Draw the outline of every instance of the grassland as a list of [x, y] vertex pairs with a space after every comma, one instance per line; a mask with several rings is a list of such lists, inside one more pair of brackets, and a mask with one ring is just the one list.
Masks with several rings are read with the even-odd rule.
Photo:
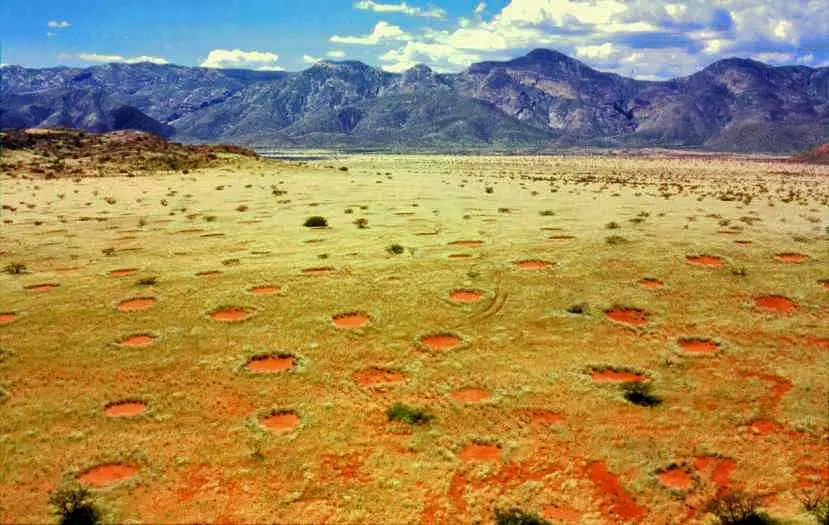
[[[89, 485], [108, 522], [378, 523], [490, 523], [498, 510], [518, 508], [556, 523], [714, 523], [703, 507], [715, 495], [740, 490], [759, 496], [763, 510], [783, 523], [814, 523], [800, 503], [805, 494], [825, 494], [829, 483], [829, 331], [828, 168], [787, 163], [707, 159], [385, 156], [364, 155], [294, 164], [240, 158], [219, 167], [135, 177], [56, 179], [0, 175], [3, 210], [0, 226], [0, 263], [21, 263], [0, 277], [0, 523], [50, 522], [49, 494], [73, 480]], [[644, 407], [627, 400], [622, 384], [643, 382], [660, 403]], [[327, 219], [324, 229], [302, 226], [313, 215]]]

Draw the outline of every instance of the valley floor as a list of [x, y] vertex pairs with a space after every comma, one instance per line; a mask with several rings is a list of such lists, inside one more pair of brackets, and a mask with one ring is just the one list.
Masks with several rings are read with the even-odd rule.
[[[0, 523], [50, 522], [49, 494], [67, 482], [89, 485], [109, 521], [123, 523], [490, 523], [496, 509], [518, 508], [556, 523], [707, 523], [713, 518], [701, 509], [718, 494], [741, 490], [761, 497], [763, 510], [787, 523], [812, 523], [799, 499], [829, 491], [829, 231], [829, 167], [743, 160], [558, 157], [354, 156], [295, 164], [241, 160], [226, 167], [142, 177], [41, 180], [1, 175], [0, 264], [21, 262], [29, 272], [0, 274]], [[419, 425], [389, 420], [386, 409], [399, 402], [423, 410], [434, 419]], [[648, 384], [655, 406], [640, 406], [624, 398], [632, 383]], [[328, 228], [303, 227], [310, 216], [326, 217]]]

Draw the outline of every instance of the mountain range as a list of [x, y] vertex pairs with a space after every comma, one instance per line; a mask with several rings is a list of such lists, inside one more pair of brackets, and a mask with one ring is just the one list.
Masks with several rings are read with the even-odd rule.
[[675, 147], [744, 152], [787, 152], [806, 149], [829, 138], [829, 67], [772, 66], [753, 60], [733, 58], [719, 61], [690, 76], [664, 81], [643, 81], [603, 72], [556, 51], [540, 49], [510, 61], [476, 63], [460, 73], [440, 74], [421, 64], [397, 75], [355, 61], [319, 62], [300, 73], [210, 69], [145, 63], [39, 69], [7, 66], [0, 70], [0, 128], [67, 127], [99, 132], [126, 129], [147, 131], [183, 142], [225, 142], [264, 147], [335, 147], [353, 149], [461, 150], [514, 148], [540, 151], [573, 146], [627, 147]]

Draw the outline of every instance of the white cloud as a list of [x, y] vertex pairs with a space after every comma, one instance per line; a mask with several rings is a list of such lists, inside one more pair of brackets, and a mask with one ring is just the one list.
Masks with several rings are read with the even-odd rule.
[[305, 63], [314, 64], [320, 61], [321, 59], [322, 58], [312, 56], [307, 54], [304, 54], [302, 58]]
[[411, 36], [398, 26], [390, 24], [384, 21], [379, 21], [370, 34], [363, 36], [344, 36], [334, 35], [329, 38], [329, 42], [350, 45], [378, 45], [382, 40], [401, 41], [411, 40]]
[[331, 58], [345, 58], [346, 56], [346, 52], [342, 50], [335, 49], [327, 52], [326, 55], [327, 56]]
[[65, 29], [71, 27], [71, 22], [64, 20], [50, 20], [47, 24], [48, 27], [54, 29]]
[[476, 7], [474, 11], [475, 15], [480, 16], [486, 11], [487, 5], [485, 2], [481, 1]]
[[382, 66], [384, 70], [392, 72], [402, 72], [421, 63], [426, 63], [439, 72], [459, 69], [481, 59], [480, 55], [469, 53], [446, 44], [417, 42], [409, 42], [399, 50], [390, 50], [380, 57], [381, 61], [389, 63]]
[[355, 3], [354, 6], [356, 9], [365, 10], [382, 13], [396, 13], [414, 16], [442, 19], [446, 18], [446, 11], [438, 7], [424, 8], [411, 6], [404, 2], [397, 4], [385, 4], [376, 2], [372, 0], [362, 0]]
[[75, 55], [71, 55], [64, 54], [58, 55], [58, 59], [77, 59], [88, 62], [107, 63], [124, 63], [131, 64], [147, 62], [160, 65], [167, 64], [170, 62], [163, 58], [143, 55], [134, 57], [126, 57], [121, 55], [113, 54], [85, 53], [79, 53]]
[[279, 55], [270, 52], [256, 51], [244, 51], [240, 49], [212, 49], [206, 58], [199, 66], [207, 68], [234, 69], [253, 69], [263, 71], [279, 71], [284, 68], [275, 64], [279, 59]]

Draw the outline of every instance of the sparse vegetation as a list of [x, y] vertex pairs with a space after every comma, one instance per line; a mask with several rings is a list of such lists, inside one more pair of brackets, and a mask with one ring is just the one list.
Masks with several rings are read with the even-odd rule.
[[53, 513], [58, 519], [59, 525], [95, 525], [102, 522], [102, 514], [89, 489], [77, 484], [71, 484], [60, 488], [50, 495], [49, 502]]
[[305, 228], [306, 227], [319, 228], [323, 228], [328, 226], [328, 220], [321, 216], [313, 216], [306, 219], [304, 223]]
[[721, 525], [775, 525], [776, 522], [760, 511], [761, 498], [742, 492], [728, 492], [714, 498], [707, 503], [704, 509], [705, 511], [714, 515], [719, 521]]
[[27, 273], [28, 269], [26, 264], [21, 262], [11, 262], [4, 266], [4, 272], [13, 275], [18, 275], [22, 274]]
[[810, 493], [805, 493], [801, 496], [800, 500], [804, 510], [813, 516], [818, 525], [829, 525], [829, 493], [827, 488], [822, 495], [818, 490]]

